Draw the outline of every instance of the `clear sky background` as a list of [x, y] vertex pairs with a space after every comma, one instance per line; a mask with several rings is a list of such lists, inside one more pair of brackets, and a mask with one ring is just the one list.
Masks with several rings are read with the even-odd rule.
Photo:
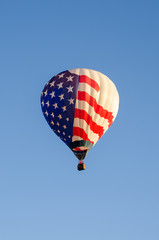
[[[0, 81], [1, 85], [0, 102], [1, 107], [0, 130], [0, 239], [5, 240], [82, 240], [104, 240], [159, 240], [159, 146], [159, 110], [159, 76], [158, 72], [159, 66], [159, 1], [114, 1], [91, 1], [85, 0], [77, 1], [47, 1], [32, 0], [24, 1], [2, 1], [0, 3]], [[81, 67], [97, 70], [105, 74], [116, 84], [120, 97], [120, 103], [119, 112], [114, 123], [108, 131], [91, 150], [86, 158], [86, 171], [78, 172], [76, 169], [77, 159], [66, 145], [51, 131], [42, 114], [40, 103], [40, 95], [46, 82], [54, 75], [64, 70]]]

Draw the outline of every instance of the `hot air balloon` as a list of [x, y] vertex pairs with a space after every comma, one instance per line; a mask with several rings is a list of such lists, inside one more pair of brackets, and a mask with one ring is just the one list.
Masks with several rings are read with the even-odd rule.
[[46, 84], [41, 95], [41, 103], [42, 111], [46, 120], [53, 131], [73, 152], [79, 161], [78, 168], [79, 171], [85, 169], [84, 159], [88, 152], [108, 129], [114, 121], [118, 111], [119, 105], [119, 97], [118, 92], [113, 82], [106, 76], [98, 71], [81, 68], [64, 71], [51, 78]]

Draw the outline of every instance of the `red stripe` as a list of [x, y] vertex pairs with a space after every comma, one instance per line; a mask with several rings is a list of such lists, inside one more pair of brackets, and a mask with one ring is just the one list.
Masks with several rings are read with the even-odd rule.
[[82, 83], [86, 83], [96, 90], [97, 92], [101, 89], [100, 88], [97, 82], [87, 76], [83, 75], [81, 75], [80, 78], [79, 82]]
[[88, 149], [89, 148], [85, 148], [85, 150], [80, 149], [82, 148], [77, 147], [75, 148], [73, 148], [73, 150], [78, 151], [84, 151]]
[[110, 128], [110, 124], [111, 125], [113, 121], [113, 117], [112, 112], [109, 112], [106, 110], [101, 106], [97, 104], [96, 99], [91, 96], [87, 93], [83, 91], [78, 91], [77, 95], [77, 99], [80, 100], [86, 101], [88, 104], [94, 108], [94, 111], [102, 117], [103, 117], [108, 120], [109, 124], [108, 128], [109, 126]]
[[91, 130], [95, 133], [99, 135], [100, 138], [103, 134], [104, 130], [102, 126], [96, 124], [92, 119], [92, 118], [86, 111], [82, 110], [76, 108], [75, 111], [74, 118], [79, 118], [85, 120], [90, 127]]
[[90, 140], [88, 137], [88, 136], [85, 131], [81, 128], [77, 127], [73, 127], [73, 136], [78, 136], [82, 138], [83, 140], [91, 142], [93, 144], [95, 143], [91, 141]]

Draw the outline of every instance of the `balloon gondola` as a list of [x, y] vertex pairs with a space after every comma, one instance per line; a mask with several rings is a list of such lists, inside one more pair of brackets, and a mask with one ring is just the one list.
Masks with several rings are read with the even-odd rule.
[[80, 171], [85, 170], [85, 166], [84, 162], [80, 161], [77, 166], [77, 169]]
[[86, 169], [83, 161], [89, 151], [108, 129], [114, 121], [118, 111], [119, 103], [119, 97], [118, 92], [113, 82], [106, 76], [98, 71], [81, 68], [63, 71], [52, 78], [46, 83], [41, 95], [41, 105], [44, 116], [49, 125], [54, 132], [73, 152], [80, 162], [79, 163], [77, 169], [80, 171]]

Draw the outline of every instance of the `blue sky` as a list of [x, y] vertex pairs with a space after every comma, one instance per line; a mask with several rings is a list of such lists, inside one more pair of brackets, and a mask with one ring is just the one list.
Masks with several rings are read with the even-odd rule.
[[[158, 25], [159, 21], [158, 11], [159, 5], [158, 1], [88, 1], [0, 1], [0, 69], [1, 88], [0, 101], [1, 105], [0, 144], [0, 239], [7, 240], [40, 240], [44, 239], [69, 240], [89, 239], [130, 240], [159, 240], [159, 177], [158, 146], [159, 120], [158, 105], [159, 101], [158, 90], [159, 86], [158, 75], [159, 49], [158, 45], [159, 39]], [[114, 123], [108, 131], [91, 150], [86, 159], [86, 171], [80, 172], [76, 170], [77, 160], [69, 149], [49, 128], [41, 112], [40, 95], [46, 82], [54, 75], [65, 70], [79, 67], [94, 69], [106, 74], [115, 84], [119, 92], [120, 98], [119, 113]]]

